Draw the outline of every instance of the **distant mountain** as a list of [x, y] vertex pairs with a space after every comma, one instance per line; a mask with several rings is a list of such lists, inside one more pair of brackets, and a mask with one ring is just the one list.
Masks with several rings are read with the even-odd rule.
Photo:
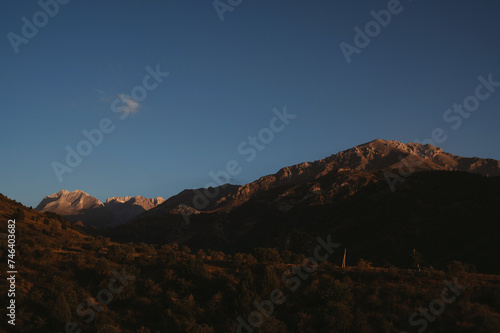
[[141, 196], [115, 197], [108, 198], [104, 204], [96, 198], [80, 190], [70, 192], [64, 189], [56, 193], [45, 197], [35, 209], [42, 212], [47, 211], [53, 212], [63, 216], [72, 221], [76, 221], [80, 220], [86, 224], [98, 227], [111, 226], [126, 223], [138, 215], [164, 202], [163, 198], [159, 197], [152, 199], [145, 198]]
[[[441, 148], [415, 143], [404, 144], [396, 141], [386, 141], [378, 139], [320, 160], [287, 167], [244, 186], [227, 186], [226, 192], [219, 190], [219, 195], [203, 209], [199, 209], [196, 198], [204, 193], [203, 189], [187, 191], [136, 217], [133, 221], [110, 230], [106, 235], [121, 241], [164, 243], [174, 242], [196, 248], [220, 250], [229, 252], [244, 251], [260, 246], [273, 247], [301, 252], [308, 251], [316, 236], [330, 234], [349, 249], [352, 259], [362, 257], [379, 263], [388, 262], [400, 265], [414, 247], [436, 265], [443, 264], [446, 260], [457, 259], [472, 262], [486, 270], [493, 270], [493, 261], [500, 260], [500, 230], [496, 221], [500, 213], [500, 180], [500, 162], [492, 159], [466, 158], [443, 152]], [[396, 184], [396, 192], [392, 192], [386, 180], [386, 173], [399, 174], [399, 166], [407, 165], [411, 161], [412, 173], [405, 173], [404, 181]]]
[[51, 211], [63, 216], [68, 215], [76, 215], [81, 213], [82, 211], [92, 209], [97, 209], [105, 206], [97, 199], [80, 190], [76, 190], [72, 192], [62, 189], [62, 190], [54, 194], [45, 197], [35, 209], [38, 211]]

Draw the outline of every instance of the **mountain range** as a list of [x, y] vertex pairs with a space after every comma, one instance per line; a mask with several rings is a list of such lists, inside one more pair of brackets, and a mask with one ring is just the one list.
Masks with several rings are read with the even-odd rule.
[[56, 193], [45, 197], [35, 209], [42, 212], [48, 211], [56, 213], [72, 221], [81, 221], [89, 226], [102, 227], [117, 225], [125, 223], [144, 212], [164, 202], [166, 200], [160, 197], [152, 199], [145, 198], [141, 196], [113, 197], [109, 198], [103, 203], [96, 198], [80, 190], [70, 192], [64, 189]]
[[[317, 161], [303, 163], [281, 169], [276, 173], [242, 186], [224, 185], [217, 189], [186, 190], [162, 204], [138, 216], [132, 221], [109, 230], [105, 233], [113, 239], [126, 242], [175, 243], [184, 244], [194, 249], [211, 249], [229, 252], [247, 251], [256, 247], [270, 247], [301, 253], [311, 253], [316, 237], [330, 234], [347, 249], [352, 264], [361, 257], [379, 264], [403, 265], [414, 248], [420, 251], [430, 264], [440, 266], [453, 259], [476, 264], [484, 271], [500, 271], [495, 263], [500, 259], [500, 227], [496, 220], [500, 214], [500, 162], [492, 159], [466, 158], [450, 154], [437, 147], [415, 143], [403, 144], [396, 141], [375, 140]], [[220, 193], [201, 209], [197, 202], [209, 193]], [[387, 180], [387, 174], [398, 175], [403, 181], [396, 183], [394, 192]], [[408, 164], [411, 160], [412, 172], [402, 167]]]
[[[161, 203], [153, 204], [140, 213], [127, 215], [128, 221], [119, 225], [116, 218], [112, 222], [102, 221], [93, 225], [114, 227], [105, 230], [104, 234], [120, 242], [173, 243], [184, 244], [194, 249], [209, 249], [230, 252], [247, 251], [256, 247], [270, 247], [301, 253], [311, 251], [317, 237], [330, 234], [349, 251], [348, 261], [363, 257], [379, 264], [403, 264], [413, 248], [419, 250], [430, 264], [439, 266], [453, 258], [476, 264], [484, 271], [499, 271], [495, 263], [500, 257], [500, 228], [495, 220], [500, 214], [500, 162], [492, 159], [469, 158], [452, 155], [435, 146], [377, 139], [317, 161], [302, 163], [287, 167], [243, 186], [227, 184], [214, 188], [185, 190]], [[81, 196], [70, 205], [57, 203], [58, 198], [44, 199], [39, 207], [52, 211], [56, 207], [65, 213], [70, 212], [83, 221], [85, 216], [109, 206], [112, 201], [119, 203], [112, 216], [117, 216], [128, 200], [109, 200], [104, 204], [91, 197]], [[398, 176], [398, 182], [391, 184], [388, 178]]]

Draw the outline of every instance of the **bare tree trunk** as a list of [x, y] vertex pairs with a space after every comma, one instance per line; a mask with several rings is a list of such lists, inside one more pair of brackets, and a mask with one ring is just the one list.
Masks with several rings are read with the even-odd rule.
[[346, 256], [346, 250], [345, 248], [344, 253], [342, 264], [342, 268], [343, 268], [347, 267], [345, 266]]

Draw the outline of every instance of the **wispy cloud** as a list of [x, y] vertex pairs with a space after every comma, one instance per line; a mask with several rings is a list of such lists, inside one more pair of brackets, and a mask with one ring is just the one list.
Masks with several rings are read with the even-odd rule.
[[127, 108], [126, 112], [132, 113], [136, 113], [138, 109], [140, 106], [140, 104], [129, 96], [124, 94], [119, 94], [118, 96], [121, 102], [125, 103]]

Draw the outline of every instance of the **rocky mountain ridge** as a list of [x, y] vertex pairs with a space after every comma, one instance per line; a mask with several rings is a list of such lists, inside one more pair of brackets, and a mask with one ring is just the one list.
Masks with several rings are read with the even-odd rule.
[[150, 199], [141, 196], [111, 197], [103, 203], [96, 198], [78, 189], [72, 192], [62, 189], [61, 191], [45, 197], [35, 209], [42, 212], [47, 211], [56, 213], [73, 221], [80, 220], [89, 225], [102, 227], [122, 224], [129, 221], [138, 215], [162, 203], [166, 200], [160, 197]]
[[235, 193], [220, 200], [228, 203], [233, 201], [235, 206], [248, 200], [256, 193], [282, 186], [292, 186], [300, 183], [309, 182], [332, 173], [340, 173], [360, 171], [390, 170], [399, 168], [403, 160], [409, 161], [414, 171], [435, 170], [462, 171], [480, 174], [486, 176], [500, 176], [500, 161], [489, 159], [483, 159], [475, 157], [469, 158], [457, 156], [444, 152], [441, 148], [430, 145], [425, 145], [417, 143], [410, 143], [406, 144], [393, 140], [385, 140], [377, 139], [313, 162], [306, 162], [282, 168], [276, 173], [262, 177], [251, 183], [241, 186]]

